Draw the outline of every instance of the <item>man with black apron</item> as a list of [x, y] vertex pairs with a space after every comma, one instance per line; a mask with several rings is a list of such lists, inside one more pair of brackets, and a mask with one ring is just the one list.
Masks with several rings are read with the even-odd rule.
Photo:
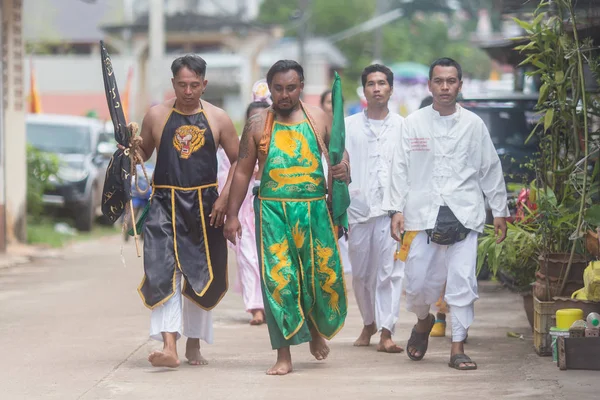
[[153, 192], [150, 209], [144, 228], [144, 276], [138, 290], [145, 305], [152, 310], [150, 337], [164, 342], [164, 350], [151, 352], [149, 360], [153, 366], [176, 367], [180, 364], [175, 343], [181, 335], [187, 336], [186, 357], [191, 365], [199, 365], [207, 363], [200, 353], [200, 339], [211, 344], [213, 339], [211, 310], [216, 306], [227, 291], [227, 247], [222, 228], [231, 178], [231, 173], [220, 195], [218, 191], [216, 149], [221, 145], [235, 170], [239, 143], [233, 123], [224, 111], [200, 99], [208, 82], [204, 79], [207, 64], [200, 57], [189, 55], [177, 59], [172, 63], [173, 81], [176, 98], [151, 108], [143, 120], [141, 135], [142, 141], [140, 156], [146, 161], [157, 149], [157, 160], [153, 180]]

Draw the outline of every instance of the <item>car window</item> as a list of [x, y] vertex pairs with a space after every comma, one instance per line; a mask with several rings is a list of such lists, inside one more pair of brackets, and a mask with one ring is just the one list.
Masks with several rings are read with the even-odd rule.
[[91, 132], [90, 128], [86, 126], [68, 125], [53, 124], [28, 122], [26, 126], [26, 134], [27, 142], [36, 148], [42, 151], [63, 154], [87, 154], [91, 152]]
[[513, 109], [481, 108], [475, 107], [469, 109], [481, 117], [489, 131], [493, 142], [496, 147], [502, 147], [506, 146], [515, 147], [521, 147], [535, 149], [537, 145], [537, 137], [533, 137], [526, 144], [525, 142], [536, 124], [529, 115], [528, 111]]
[[101, 132], [98, 137], [98, 143], [107, 142], [116, 144], [116, 140], [114, 138], [114, 133], [112, 132]]

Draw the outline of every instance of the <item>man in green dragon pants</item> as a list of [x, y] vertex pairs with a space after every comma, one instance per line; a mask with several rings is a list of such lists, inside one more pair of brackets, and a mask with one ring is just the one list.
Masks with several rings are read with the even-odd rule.
[[[277, 362], [266, 373], [272, 375], [284, 375], [292, 371], [290, 346], [310, 341], [310, 351], [318, 361], [325, 359], [330, 351], [324, 339], [331, 339], [343, 326], [347, 310], [347, 303], [343, 273], [337, 242], [337, 231], [329, 215], [326, 197], [328, 184], [321, 161], [321, 154], [327, 155], [331, 126], [330, 118], [319, 108], [303, 104], [300, 99], [304, 84], [303, 69], [296, 61], [280, 60], [272, 66], [267, 75], [267, 80], [273, 100], [273, 106], [247, 120], [241, 139], [239, 161], [232, 181], [224, 236], [233, 242], [243, 233], [237, 216], [258, 158], [260, 181], [255, 189], [256, 232], [266, 319], [273, 349], [277, 349]], [[350, 176], [348, 157], [345, 153], [342, 162], [331, 167], [332, 178], [347, 182]]]

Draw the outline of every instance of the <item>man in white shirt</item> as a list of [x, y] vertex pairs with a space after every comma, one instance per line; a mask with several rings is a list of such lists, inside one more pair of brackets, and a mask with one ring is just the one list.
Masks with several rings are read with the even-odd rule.
[[429, 334], [436, 318], [429, 311], [431, 305], [435, 303], [446, 281], [445, 301], [450, 305], [452, 326], [452, 345], [449, 366], [461, 370], [476, 369], [477, 365], [464, 353], [464, 341], [474, 317], [474, 302], [478, 299], [476, 273], [477, 237], [483, 230], [485, 221], [484, 194], [487, 198], [494, 217], [494, 224], [498, 243], [504, 240], [506, 233], [507, 197], [501, 164], [484, 122], [473, 113], [460, 107], [456, 100], [462, 85], [462, 74], [460, 65], [452, 59], [442, 58], [431, 64], [429, 86], [434, 104], [416, 111], [405, 119], [400, 143], [394, 150], [390, 184], [386, 189], [384, 208], [390, 212], [392, 237], [398, 241], [403, 241], [403, 249], [409, 248], [405, 264], [407, 309], [417, 315], [418, 322], [413, 329], [407, 347], [407, 355], [414, 361], [422, 360], [427, 349]]
[[393, 72], [386, 66], [375, 64], [365, 68], [362, 74], [362, 85], [367, 104], [366, 111], [345, 118], [346, 147], [353, 164], [352, 173], [352, 182], [349, 186], [351, 201], [348, 211], [349, 225], [349, 256], [352, 268], [353, 287], [358, 305], [363, 319], [364, 327], [359, 337], [355, 342], [354, 346], [368, 346], [372, 335], [381, 330], [380, 341], [376, 350], [391, 353], [398, 353], [404, 350], [391, 339], [398, 318], [404, 271], [404, 262], [394, 260], [396, 244], [390, 235], [389, 217], [382, 207], [384, 188], [388, 185], [393, 148], [400, 139], [402, 117], [388, 109], [388, 104], [393, 88]]

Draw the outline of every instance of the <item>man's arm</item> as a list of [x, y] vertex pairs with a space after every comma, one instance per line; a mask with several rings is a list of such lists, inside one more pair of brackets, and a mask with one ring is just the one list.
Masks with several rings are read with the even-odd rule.
[[404, 232], [404, 218], [402, 213], [406, 204], [406, 199], [409, 188], [408, 185], [408, 162], [410, 155], [410, 147], [408, 137], [408, 125], [405, 120], [401, 129], [401, 137], [399, 142], [394, 147], [391, 166], [389, 183], [384, 192], [384, 196], [382, 206], [383, 210], [397, 212], [393, 217], [391, 223], [391, 235], [396, 241], [401, 241], [401, 236]]
[[236, 240], [236, 235], [241, 238], [242, 232], [238, 217], [238, 213], [247, 193], [248, 186], [253, 174], [257, 160], [257, 148], [258, 142], [256, 138], [261, 132], [263, 128], [265, 112], [261, 112], [248, 119], [245, 125], [240, 141], [237, 165], [234, 170], [228, 202], [227, 213], [227, 218], [225, 228], [225, 235], [228, 240], [235, 244]]
[[507, 204], [507, 193], [501, 163], [488, 131], [483, 122], [481, 122], [482, 126], [481, 145], [481, 160], [479, 173], [480, 187], [487, 198], [494, 218], [494, 222], [495, 232], [498, 237], [497, 242], [502, 242], [506, 236], [506, 217], [510, 216]]
[[219, 110], [217, 116], [219, 123], [219, 141], [218, 145], [222, 147], [231, 164], [227, 179], [218, 199], [215, 201], [210, 214], [210, 225], [220, 227], [224, 221], [227, 209], [227, 205], [233, 172], [235, 169], [239, 143], [234, 125], [228, 115], [224, 111]]
[[223, 117], [221, 121], [220, 144], [228, 158], [230, 163], [230, 167], [227, 179], [221, 193], [226, 199], [228, 198], [231, 184], [231, 182], [238, 158], [239, 140], [233, 123], [229, 117], [223, 113]]
[[153, 129], [157, 107], [152, 107], [144, 117], [142, 124], [140, 135], [142, 141], [138, 149], [139, 153], [145, 163], [152, 155], [155, 149], [155, 142], [153, 134]]
[[481, 140], [481, 160], [479, 172], [480, 186], [483, 192], [487, 198], [494, 217], [506, 217], [510, 216], [507, 205], [507, 193], [501, 163], [489, 134], [484, 125]]

